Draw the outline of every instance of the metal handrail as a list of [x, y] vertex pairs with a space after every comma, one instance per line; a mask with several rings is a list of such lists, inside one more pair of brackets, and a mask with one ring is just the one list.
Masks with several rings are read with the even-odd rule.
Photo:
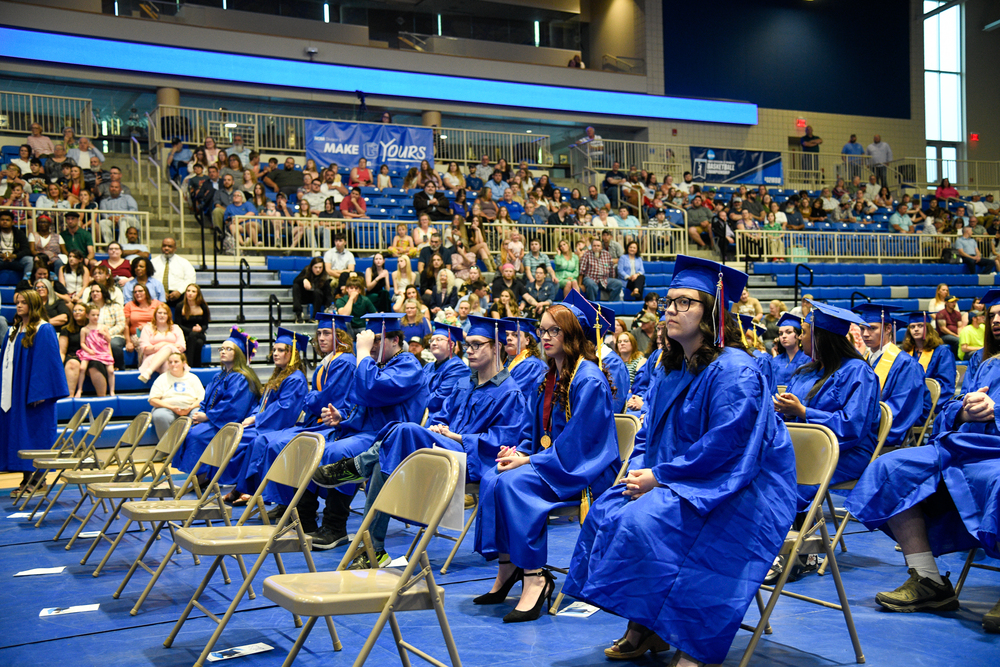
[[239, 313], [237, 317], [237, 322], [241, 324], [245, 322], [246, 318], [244, 314], [244, 289], [250, 287], [251, 281], [251, 266], [245, 258], [241, 258], [239, 266]]
[[4, 129], [7, 132], [20, 133], [29, 133], [31, 124], [36, 122], [40, 124], [44, 135], [63, 136], [63, 128], [69, 120], [79, 121], [70, 123], [75, 129], [78, 136], [96, 137], [92, 100], [88, 98], [44, 95], [11, 91], [0, 91], [0, 115], [5, 116], [7, 124]]
[[619, 70], [629, 74], [635, 73], [640, 74], [645, 73], [646, 60], [641, 58], [622, 56], [618, 56], [610, 54], [602, 54], [602, 70], [609, 64]]
[[75, 209], [46, 207], [16, 206], [10, 205], [3, 208], [12, 212], [15, 218], [15, 226], [22, 227], [22, 222], [26, 233], [34, 231], [36, 218], [40, 214], [45, 213], [51, 218], [54, 226], [52, 231], [59, 232], [66, 228], [62, 217], [69, 209], [80, 213], [81, 219], [80, 223], [82, 228], [89, 229], [94, 237], [95, 249], [105, 246], [113, 240], [105, 240], [100, 238], [100, 219], [110, 217], [133, 217], [140, 221], [140, 238], [148, 247], [150, 240], [149, 221], [150, 213], [143, 211], [128, 211], [97, 209]]
[[[268, 319], [269, 341], [274, 341], [274, 326], [280, 327], [282, 322], [281, 308], [281, 304], [276, 295], [272, 293], [269, 295], [268, 304]], [[275, 306], [277, 310], [277, 318], [274, 317], [274, 310]]]
[[[799, 304], [799, 289], [800, 285], [804, 287], [809, 287], [813, 286], [814, 278], [814, 270], [806, 264], [801, 263], [796, 265], [794, 276], [794, 303]], [[809, 273], [809, 281], [807, 285], [800, 277], [800, 271], [804, 269]]]
[[855, 306], [856, 298], [859, 296], [866, 300], [864, 301], [870, 303], [872, 299], [862, 292], [858, 291], [853, 291], [851, 295], [851, 309], [853, 310]]

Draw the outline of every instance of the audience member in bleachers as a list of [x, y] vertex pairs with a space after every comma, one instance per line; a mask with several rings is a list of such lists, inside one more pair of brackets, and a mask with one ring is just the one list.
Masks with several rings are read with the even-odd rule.
[[54, 327], [58, 328], [63, 326], [69, 321], [71, 313], [70, 308], [66, 302], [58, 297], [51, 282], [46, 279], [39, 279], [34, 283], [34, 288], [42, 300], [46, 310], [47, 316], [47, 321]]
[[626, 252], [618, 260], [617, 270], [619, 279], [624, 283], [624, 292], [627, 300], [638, 300], [643, 298], [645, 287], [645, 277], [643, 261], [639, 253], [638, 241], [628, 240], [625, 248]]
[[412, 272], [410, 257], [402, 254], [397, 261], [397, 269], [393, 271], [391, 277], [394, 290], [393, 307], [393, 312], [402, 312], [401, 305], [408, 287], [413, 286], [419, 279], [417, 275]]
[[[99, 222], [102, 236], [105, 241], [116, 240], [120, 242], [125, 238], [125, 230], [129, 227], [139, 227], [138, 217], [127, 214], [138, 212], [138, 206], [135, 200], [130, 194], [126, 194], [121, 191], [121, 183], [113, 181], [109, 185], [109, 194], [100, 200], [100, 210], [105, 211], [112, 211], [120, 213], [102, 218]], [[117, 237], [114, 230], [117, 225]]]
[[497, 300], [504, 289], [510, 289], [515, 297], [515, 302], [520, 302], [523, 294], [526, 288], [520, 278], [517, 274], [515, 268], [512, 264], [503, 264], [494, 279], [491, 286], [491, 295], [493, 300]]
[[161, 241], [161, 254], [155, 257], [151, 261], [156, 274], [160, 276], [160, 280], [166, 296], [165, 303], [174, 311], [184, 298], [184, 291], [188, 286], [197, 282], [196, 272], [189, 260], [176, 254], [177, 245], [175, 240], [168, 236]]
[[351, 189], [349, 196], [344, 198], [340, 204], [340, 213], [343, 218], [350, 219], [356, 219], [367, 218], [367, 205], [362, 197], [360, 188], [356, 186]]
[[[381, 190], [389, 189], [393, 187], [393, 185], [390, 174], [390, 170], [387, 164], [382, 164], [376, 179], [375, 187]], [[463, 182], [463, 188], [464, 186], [464, 180]]]
[[765, 329], [762, 337], [769, 350], [773, 342], [779, 336], [778, 327], [778, 323], [782, 315], [787, 312], [787, 308], [783, 301], [776, 299], [769, 302], [769, 311], [764, 317], [758, 320], [758, 323], [763, 325]]
[[304, 176], [309, 175], [314, 181], [320, 178], [317, 164], [315, 160], [309, 157], [305, 162], [305, 164], [302, 170]]
[[432, 181], [428, 181], [423, 187], [423, 191], [416, 194], [413, 198], [413, 206], [418, 216], [426, 214], [431, 220], [446, 220], [451, 218], [450, 201], [442, 194], [438, 193], [436, 184]]
[[[256, 214], [258, 212], [255, 206], [250, 202], [246, 201], [244, 193], [239, 188], [234, 188], [229, 194], [231, 201], [224, 210], [222, 216], [226, 234], [226, 254], [234, 254], [236, 242], [242, 247], [258, 245], [260, 243], [258, 239], [259, 224], [253, 220], [245, 220], [238, 224], [233, 220], [237, 216]], [[292, 247], [297, 244], [302, 235], [303, 231], [296, 227]], [[302, 202], [303, 208], [308, 207], [308, 202]], [[227, 247], [230, 243], [234, 244], [232, 248]]]
[[350, 170], [349, 177], [348, 187], [370, 187], [374, 185], [374, 179], [370, 170], [367, 166], [367, 160], [364, 158], [360, 158], [357, 165]]
[[90, 304], [99, 308], [99, 325], [110, 333], [110, 344], [115, 369], [124, 369], [124, 350], [127, 344], [128, 328], [128, 322], [122, 305], [113, 301], [107, 288], [98, 284], [92, 284], [89, 289], [90, 293]]
[[888, 448], [901, 446], [911, 428], [925, 420], [931, 408], [930, 396], [925, 384], [923, 368], [913, 357], [901, 351], [895, 344], [894, 329], [892, 314], [900, 309], [896, 306], [876, 303], [863, 303], [853, 309], [866, 323], [861, 328], [861, 335], [870, 352], [867, 360], [877, 376], [881, 390], [881, 401], [888, 405], [893, 415], [893, 424], [885, 443]]
[[32, 155], [32, 149], [30, 145], [26, 144], [19, 145], [18, 157], [11, 160], [10, 164], [17, 166], [20, 170], [22, 174], [26, 174], [30, 173], [30, 162]]
[[200, 288], [197, 284], [192, 283], [187, 286], [184, 295], [184, 301], [176, 311], [177, 315], [175, 321], [184, 334], [186, 351], [190, 358], [190, 366], [196, 368], [202, 368], [202, 353], [206, 340], [206, 333], [211, 319], [210, 310]]
[[985, 314], [983, 311], [973, 310], [969, 314], [970, 320], [969, 324], [963, 327], [959, 335], [959, 350], [958, 359], [964, 359], [979, 350], [983, 348], [985, 333]]
[[[78, 250], [74, 249], [68, 252], [68, 263], [60, 268], [58, 274], [58, 280], [65, 288], [71, 302], [76, 302], [82, 300], [84, 292], [91, 283], [91, 277], [90, 272], [86, 265], [85, 258]], [[4, 219], [0, 214], [0, 223]]]
[[975, 274], [978, 272], [987, 273], [991, 272], [995, 273], [998, 269], [993, 259], [984, 257], [979, 250], [978, 242], [973, 237], [973, 228], [969, 226], [964, 226], [961, 232], [961, 236], [955, 240], [954, 247], [967, 273]]
[[167, 362], [167, 371], [159, 376], [151, 387], [148, 398], [151, 408], [152, 422], [158, 439], [162, 438], [170, 426], [178, 417], [187, 415], [198, 407], [205, 395], [205, 389], [198, 376], [190, 372], [185, 354], [181, 352], [170, 353]]
[[30, 460], [17, 457], [18, 449], [46, 449], [51, 447], [57, 436], [56, 401], [69, 395], [65, 374], [60, 369], [59, 343], [55, 329], [45, 321], [45, 307], [36, 291], [28, 289], [14, 294], [15, 315], [0, 343], [0, 357], [3, 361], [4, 382], [0, 388], [0, 470], [23, 473], [21, 485], [12, 495], [21, 490], [32, 491], [35, 486], [44, 487], [45, 481], [41, 470], [34, 471]]
[[933, 315], [926, 312], [918, 312], [902, 317], [903, 322], [906, 327], [906, 336], [900, 348], [912, 356], [920, 363], [926, 378], [935, 379], [941, 387], [941, 393], [935, 409], [940, 412], [946, 402], [955, 396], [956, 367], [955, 358], [948, 346], [944, 344], [933, 325]]
[[416, 167], [411, 167], [404, 176], [402, 189], [407, 190], [418, 189], [418, 181], [419, 173]]
[[373, 264], [365, 269], [366, 294], [379, 312], [391, 312], [392, 298], [392, 285], [390, 273], [387, 269], [383, 253], [377, 252], [373, 257]]
[[[80, 349], [80, 332], [89, 322], [86, 303], [78, 303], [73, 305], [69, 321], [65, 325], [58, 329], [59, 335], [59, 347], [68, 386], [73, 388], [74, 392], [80, 375], [81, 366], [77, 353]], [[100, 391], [99, 395], [103, 396], [106, 389], [106, 384], [102, 385], [100, 380], [93, 385]], [[90, 370], [91, 375], [98, 373], [97, 368], [93, 365]]]
[[755, 321], [759, 321], [763, 316], [763, 310], [759, 300], [751, 296], [748, 288], [744, 288], [741, 294], [740, 299], [735, 302], [733, 306], [733, 312], [737, 314], [743, 314], [752, 316]]
[[412, 231], [412, 237], [418, 253], [424, 249], [430, 242], [432, 234], [435, 230], [430, 227], [430, 215], [426, 214], [419, 214], [417, 224]]
[[[870, 530], [879, 529], [898, 542], [908, 569], [909, 579], [894, 591], [877, 593], [875, 603], [889, 610], [898, 612], [953, 611], [959, 608], [957, 596], [947, 576], [941, 577], [934, 556], [983, 546], [989, 557], [998, 558], [998, 509], [996, 501], [1000, 476], [995, 442], [998, 436], [995, 413], [995, 399], [1000, 388], [996, 372], [1000, 366], [994, 363], [983, 363], [974, 388], [961, 399], [949, 402], [935, 421], [937, 434], [926, 446], [909, 448], [887, 453], [872, 463], [848, 498], [845, 507]], [[998, 291], [991, 289], [983, 299], [992, 319], [983, 355], [991, 359], [998, 351]], [[1000, 632], [1000, 606], [999, 602], [983, 618], [983, 626], [989, 632]]]
[[437, 273], [434, 281], [434, 285], [429, 302], [425, 302], [429, 309], [432, 319], [436, 319], [439, 314], [446, 309], [454, 309], [458, 303], [458, 294], [453, 273], [448, 268], [441, 268]]
[[783, 313], [778, 322], [778, 335], [774, 348], [775, 354], [771, 360], [774, 377], [775, 386], [786, 386], [790, 383], [792, 375], [802, 366], [810, 362], [810, 357], [801, 349], [803, 332], [802, 318], [790, 313]]
[[[944, 298], [944, 307], [937, 311], [936, 320], [938, 332], [944, 342], [948, 344], [958, 359], [962, 358], [959, 354], [959, 335], [963, 327], [963, 314], [958, 308], [958, 298], [950, 296], [946, 285], [942, 283], [938, 287], [935, 300], [939, 301]], [[937, 305], [933, 299], [928, 310], [933, 310]]]
[[434, 183], [436, 190], [440, 192], [445, 189], [442, 181], [440, 177], [431, 167], [427, 159], [421, 161], [418, 172], [417, 187], [425, 187], [427, 183]]
[[415, 258], [418, 254], [414, 240], [409, 234], [406, 223], [398, 223], [396, 226], [396, 233], [389, 246], [383, 253], [390, 257], [410, 257]]
[[29, 277], [20, 281], [15, 287], [15, 291], [22, 291], [28, 289], [33, 289], [33, 286], [37, 284], [38, 280], [48, 280], [52, 285], [55, 296], [64, 302], [71, 308], [74, 302], [62, 283], [58, 281], [57, 276], [53, 276], [46, 263], [37, 257]]
[[118, 286], [123, 286], [132, 278], [131, 265], [131, 260], [139, 256], [148, 258], [148, 250], [143, 250], [135, 247], [138, 243], [131, 243], [138, 240], [138, 230], [130, 227], [127, 233], [127, 241], [132, 258], [123, 257], [125, 250], [124, 246], [116, 241], [110, 242], [107, 247], [108, 258], [100, 262], [95, 268], [95, 274], [98, 267], [104, 267]]
[[607, 291], [609, 300], [615, 301], [619, 300], [623, 285], [622, 281], [615, 277], [617, 268], [612, 255], [604, 246], [600, 240], [594, 239], [591, 244], [591, 249], [582, 256], [580, 262], [580, 281], [586, 292], [589, 301], [599, 301], [602, 289]]
[[952, 186], [948, 178], [943, 178], [935, 191], [934, 195], [937, 199], [945, 201], [960, 201], [960, 195], [957, 189]]
[[[77, 352], [77, 357], [80, 362], [80, 369], [75, 394], [75, 398], [81, 398], [84, 379], [90, 374], [91, 366], [107, 383], [108, 395], [115, 396], [114, 358], [111, 351], [111, 334], [109, 330], [99, 324], [101, 308], [93, 303], [87, 307], [88, 324], [80, 330], [80, 348]], [[92, 375], [92, 382], [98, 391], [98, 395], [102, 395], [100, 381]]]
[[637, 342], [633, 335], [628, 331], [624, 331], [616, 335], [615, 342], [615, 351], [621, 358], [628, 370], [629, 384], [629, 392], [639, 370], [647, 361], [644, 353], [640, 350]]
[[125, 303], [130, 302], [133, 298], [132, 294], [136, 285], [144, 285], [151, 299], [162, 302], [166, 302], [166, 295], [162, 284], [159, 279], [155, 277], [156, 271], [151, 261], [146, 258], [138, 257], [130, 262], [132, 277], [122, 288]]
[[557, 244], [558, 253], [554, 256], [555, 272], [555, 280], [564, 297], [574, 290], [580, 290], [581, 286], [578, 281], [580, 274], [580, 257], [571, 250], [570, 243], [566, 238], [561, 238]]
[[[31, 206], [29, 194], [30, 190], [18, 183], [14, 183], [10, 188], [8, 198], [1, 198], [3, 207], [11, 207], [10, 213], [12, 214], [15, 226], [22, 227], [30, 230], [28, 222], [32, 213], [28, 210]], [[35, 215], [36, 224], [38, 219], [49, 216], [44, 213]]]
[[314, 256], [293, 281], [292, 289], [293, 301], [293, 308], [296, 323], [303, 323], [303, 304], [311, 304], [313, 308], [313, 320], [317, 313], [324, 311], [333, 301], [333, 290], [330, 276], [326, 271], [323, 257]]
[[141, 284], [135, 284], [132, 294], [132, 300], [126, 302], [123, 310], [128, 329], [128, 339], [125, 349], [130, 352], [139, 351], [140, 343], [139, 335], [143, 327], [153, 320], [156, 308], [164, 302], [152, 297], [147, 287]]
[[537, 392], [541, 382], [548, 370], [546, 363], [541, 359], [538, 344], [537, 323], [534, 319], [514, 317], [505, 319], [498, 329], [501, 340], [505, 341], [504, 351], [507, 358], [504, 366], [524, 396], [532, 396]]
[[346, 249], [346, 236], [342, 233], [334, 234], [334, 246], [323, 255], [327, 273], [338, 283], [335, 290], [335, 296], [340, 294], [348, 278], [354, 274], [355, 260], [353, 253]]
[[537, 265], [534, 271], [534, 280], [528, 283], [526, 290], [522, 298], [526, 306], [526, 316], [538, 319], [556, 301], [557, 289], [556, 283], [550, 279], [549, 274], [543, 266]]
[[19, 228], [14, 226], [14, 217], [10, 210], [0, 211], [0, 270], [14, 271], [24, 278], [28, 277], [32, 271], [34, 255], [26, 232]]
[[206, 389], [205, 396], [198, 409], [190, 415], [194, 423], [183, 445], [178, 449], [172, 462], [174, 467], [185, 472], [191, 472], [211, 440], [224, 425], [230, 422], [241, 422], [252, 414], [263, 391], [262, 386], [256, 373], [249, 364], [256, 352], [258, 342], [234, 326], [229, 336], [220, 346], [220, 371], [212, 380]]
[[338, 315], [351, 315], [353, 319], [352, 326], [355, 332], [361, 330], [365, 325], [364, 319], [365, 315], [377, 313], [374, 305], [365, 294], [365, 281], [361, 276], [353, 275], [346, 281], [344, 294], [335, 299], [334, 305]]
[[513, 290], [505, 288], [501, 290], [499, 296], [490, 304], [488, 312], [489, 316], [498, 319], [514, 317], [521, 317], [520, 307], [519, 305], [520, 301]]
[[108, 267], [102, 264], [98, 264], [93, 268], [91, 285], [84, 292], [82, 303], [90, 303], [92, 292], [90, 288], [95, 284], [99, 285], [105, 288], [109, 296], [109, 300], [124, 307], [125, 302], [122, 290], [115, 279], [111, 274]]
[[60, 141], [55, 143], [53, 155], [46, 158], [45, 165], [45, 177], [50, 183], [58, 180], [62, 176], [62, 167], [71, 167], [77, 164], [74, 160], [67, 155], [67, 149], [64, 143]]
[[266, 185], [274, 191], [283, 193], [287, 196], [297, 193], [298, 188], [302, 186], [304, 181], [302, 172], [295, 169], [295, 160], [289, 156], [285, 160], [282, 168], [277, 170], [269, 171], [263, 180]]
[[241, 439], [228, 465], [220, 477], [220, 484], [234, 484], [233, 488], [224, 500], [236, 506], [244, 506], [261, 482], [259, 471], [251, 472], [251, 465], [254, 458], [254, 444], [260, 434], [283, 431], [294, 426], [298, 418], [302, 404], [308, 392], [308, 385], [305, 374], [307, 370], [305, 355], [309, 345], [309, 337], [279, 326], [269, 357], [275, 367], [271, 377], [263, 386], [259, 403], [242, 422], [244, 429]]
[[142, 327], [140, 331], [138, 348], [140, 360], [138, 380], [143, 383], [147, 383], [153, 373], [165, 373], [167, 359], [172, 352], [186, 352], [186, 341], [183, 331], [173, 320], [171, 309], [167, 304], [159, 303], [154, 310], [153, 319]]
[[204, 139], [204, 153], [208, 164], [214, 164], [218, 161], [218, 157], [220, 150], [217, 146], [214, 138], [209, 136]]
[[432, 244], [421, 251], [420, 259], [418, 263], [420, 296], [425, 305], [429, 305], [433, 297], [433, 293], [437, 285], [437, 275], [445, 266], [439, 234], [435, 231], [432, 237]]

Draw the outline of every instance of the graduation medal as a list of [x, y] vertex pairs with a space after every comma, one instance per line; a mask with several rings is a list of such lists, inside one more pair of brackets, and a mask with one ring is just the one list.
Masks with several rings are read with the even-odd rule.
[[541, 436], [539, 443], [544, 450], [550, 447], [552, 443], [551, 438], [547, 433]]

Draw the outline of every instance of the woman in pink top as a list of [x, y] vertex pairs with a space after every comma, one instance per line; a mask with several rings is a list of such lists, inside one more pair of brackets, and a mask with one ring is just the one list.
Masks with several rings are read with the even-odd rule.
[[949, 179], [944, 178], [935, 192], [935, 197], [941, 200], [955, 200], [959, 199], [959, 191], [951, 185]]
[[179, 326], [173, 323], [171, 312], [167, 304], [159, 303], [154, 309], [153, 321], [142, 327], [139, 346], [142, 357], [142, 361], [139, 367], [139, 380], [144, 383], [148, 381], [153, 372], [162, 373], [166, 371], [168, 358], [171, 354], [186, 351], [185, 339], [182, 331]]
[[358, 164], [358, 166], [352, 169], [349, 176], [349, 186], [353, 187], [356, 186], [361, 187], [372, 186], [373, 182], [373, 177], [371, 172], [367, 167], [367, 162], [365, 158], [360, 158]]
[[128, 328], [128, 335], [125, 349], [130, 352], [137, 349], [140, 344], [138, 333], [145, 325], [152, 321], [156, 308], [160, 303], [150, 297], [148, 290], [141, 283], [137, 283], [133, 291], [133, 300], [124, 305], [124, 313]]

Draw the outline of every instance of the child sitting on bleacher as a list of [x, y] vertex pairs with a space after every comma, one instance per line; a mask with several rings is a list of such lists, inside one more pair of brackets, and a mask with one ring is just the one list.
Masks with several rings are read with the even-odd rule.
[[418, 256], [418, 251], [412, 237], [408, 233], [406, 223], [399, 223], [396, 228], [396, 234], [385, 254], [391, 257], [398, 257], [407, 256], [414, 258]]
[[80, 361], [80, 371], [75, 394], [76, 399], [82, 396], [83, 383], [87, 375], [87, 370], [90, 364], [97, 363], [104, 366], [107, 377], [109, 396], [114, 396], [114, 361], [110, 348], [111, 335], [107, 329], [99, 326], [100, 308], [92, 303], [87, 307], [88, 325], [81, 329], [81, 346], [76, 355]]

